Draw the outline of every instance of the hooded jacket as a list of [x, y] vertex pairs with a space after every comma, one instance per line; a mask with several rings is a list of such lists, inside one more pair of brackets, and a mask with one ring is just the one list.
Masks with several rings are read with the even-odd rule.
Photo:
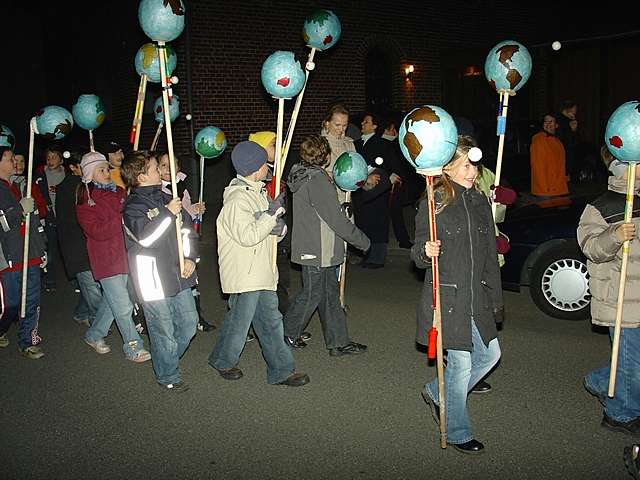
[[[447, 349], [472, 351], [471, 320], [475, 322], [485, 346], [498, 335], [492, 310], [503, 309], [503, 301], [500, 275], [497, 257], [493, 218], [487, 197], [474, 188], [467, 189], [453, 182], [455, 195], [451, 202], [436, 215], [437, 237], [441, 242], [441, 250], [439, 260], [439, 272], [443, 346]], [[430, 239], [428, 202], [426, 198], [420, 202], [416, 220], [415, 243], [411, 251], [412, 258], [418, 267], [427, 269], [418, 315], [416, 342], [427, 345], [427, 333], [432, 323], [433, 306], [431, 260], [425, 253], [425, 242]], [[439, 197], [436, 191], [436, 204]]]
[[[616, 228], [624, 221], [626, 194], [626, 181], [623, 177], [614, 176], [609, 177], [608, 192], [597, 198], [593, 203], [586, 206], [580, 219], [577, 231], [577, 239], [581, 249], [587, 258], [587, 266], [589, 274], [589, 286], [591, 294], [591, 308], [592, 324], [610, 327], [615, 324], [622, 258], [622, 244], [615, 233]], [[640, 328], [640, 242], [637, 237], [640, 230], [640, 200], [638, 196], [639, 187], [637, 182], [634, 198], [632, 222], [636, 225], [636, 238], [630, 241], [622, 319], [622, 328]]]
[[218, 258], [220, 278], [222, 292], [230, 294], [265, 290], [276, 291], [278, 282], [278, 270], [273, 268], [272, 262], [275, 245], [271, 233], [276, 224], [276, 217], [267, 213], [269, 203], [263, 181], [255, 182], [239, 175], [225, 188], [223, 195], [223, 206], [217, 218]]
[[[179, 263], [176, 227], [176, 216], [165, 206], [169, 201], [159, 185], [155, 185], [135, 187], [130, 193], [125, 203], [122, 222], [124, 226], [126, 246], [131, 274], [138, 297], [144, 301], [153, 301], [175, 296], [183, 290], [194, 286], [197, 282], [196, 270], [187, 278], [182, 278]], [[197, 238], [188, 215], [182, 210], [182, 220], [181, 233], [183, 257], [197, 263], [199, 259]]]
[[344, 241], [365, 252], [370, 246], [370, 239], [346, 217], [338, 201], [335, 186], [326, 171], [318, 166], [307, 166], [303, 164], [297, 164], [292, 167], [287, 183], [293, 194], [293, 222], [291, 256], [292, 262], [302, 265], [321, 267], [337, 266], [343, 262], [345, 254]]

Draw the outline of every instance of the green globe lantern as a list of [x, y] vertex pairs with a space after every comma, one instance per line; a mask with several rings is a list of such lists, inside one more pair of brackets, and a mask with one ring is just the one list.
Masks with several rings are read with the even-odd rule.
[[348, 151], [340, 155], [335, 162], [332, 173], [335, 184], [343, 191], [352, 192], [363, 186], [367, 179], [368, 175], [368, 169], [366, 161], [359, 153]]
[[[152, 43], [146, 43], [137, 52], [134, 60], [135, 68], [138, 74], [147, 76], [148, 81], [155, 83], [161, 83], [160, 63], [158, 55], [158, 49], [156, 45]], [[171, 75], [175, 69], [177, 64], [177, 56], [174, 49], [170, 45], [166, 45], [167, 60], [166, 67], [168, 71], [168, 75]]]
[[337, 16], [331, 10], [318, 10], [306, 19], [303, 28], [303, 38], [307, 46], [323, 51], [333, 46], [337, 42], [341, 35], [341, 24]]
[[[156, 99], [154, 106], [154, 114], [156, 122], [163, 124], [165, 121], [163, 105], [163, 97], [161, 96]], [[174, 94], [170, 103], [169, 104], [169, 113], [171, 123], [180, 115], [180, 108], [179, 97]]]
[[72, 108], [73, 117], [76, 124], [80, 127], [86, 130], [94, 130], [100, 126], [104, 121], [106, 117], [105, 110], [101, 100], [97, 95], [91, 94], [82, 94]]
[[227, 146], [227, 140], [225, 135], [222, 130], [214, 126], [208, 126], [199, 131], [195, 137], [194, 144], [196, 152], [203, 158], [213, 158], [217, 157], [223, 153]]

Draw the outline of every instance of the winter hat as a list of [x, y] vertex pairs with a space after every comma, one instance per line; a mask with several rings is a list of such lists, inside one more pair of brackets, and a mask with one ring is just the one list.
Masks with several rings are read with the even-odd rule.
[[258, 131], [260, 132], [251, 133], [248, 138], [249, 141], [256, 143], [266, 149], [269, 145], [276, 137], [276, 133], [269, 131]]
[[267, 153], [265, 149], [258, 144], [251, 141], [244, 141], [237, 144], [234, 148], [231, 154], [232, 163], [237, 173], [241, 176], [247, 176], [259, 170], [263, 165], [267, 163]]
[[82, 182], [86, 184], [90, 183], [93, 179], [93, 174], [96, 168], [102, 163], [108, 163], [106, 157], [102, 154], [98, 152], [89, 152], [83, 156], [80, 164], [82, 172]]
[[122, 148], [118, 143], [117, 143], [113, 141], [106, 141], [98, 145], [97, 151], [101, 152], [107, 159], [109, 153], [115, 153], [123, 149]]

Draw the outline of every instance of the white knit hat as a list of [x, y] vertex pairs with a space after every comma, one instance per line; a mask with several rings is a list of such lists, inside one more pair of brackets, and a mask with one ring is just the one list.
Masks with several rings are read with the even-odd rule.
[[93, 180], [93, 174], [96, 168], [102, 163], [108, 163], [106, 157], [102, 154], [98, 152], [90, 152], [82, 156], [80, 165], [82, 172], [82, 182], [88, 184]]

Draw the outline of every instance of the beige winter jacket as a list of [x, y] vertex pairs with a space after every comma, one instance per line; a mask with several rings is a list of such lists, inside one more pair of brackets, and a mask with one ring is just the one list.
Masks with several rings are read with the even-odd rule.
[[[323, 128], [321, 135], [327, 139], [331, 149], [331, 159], [329, 165], [325, 169], [328, 173], [330, 177], [333, 177], [333, 168], [336, 161], [339, 156], [346, 151], [355, 152], [356, 150], [353, 140], [349, 137], [345, 135], [341, 137], [337, 137]], [[340, 203], [346, 202], [346, 193], [336, 186], [336, 190], [338, 194], [338, 199]]]
[[263, 182], [254, 182], [238, 175], [224, 190], [222, 208], [216, 222], [218, 245], [218, 258], [221, 287], [224, 293], [239, 293], [262, 290], [276, 290], [278, 279], [278, 272], [272, 268], [273, 249], [275, 248], [273, 237], [270, 233], [276, 224], [276, 217], [265, 213], [269, 206]]
[[[622, 244], [614, 233], [615, 229], [624, 219], [626, 180], [619, 177], [609, 177], [609, 191], [587, 206], [582, 214], [577, 231], [578, 242], [587, 259], [587, 266], [590, 277], [589, 284], [592, 297], [591, 304], [592, 323], [603, 326], [614, 326], [615, 322], [622, 258]], [[623, 309], [622, 324], [623, 328], [631, 328], [640, 327], [640, 240], [636, 237], [630, 244]], [[640, 202], [636, 192], [632, 222], [636, 225], [636, 236], [640, 230]]]

